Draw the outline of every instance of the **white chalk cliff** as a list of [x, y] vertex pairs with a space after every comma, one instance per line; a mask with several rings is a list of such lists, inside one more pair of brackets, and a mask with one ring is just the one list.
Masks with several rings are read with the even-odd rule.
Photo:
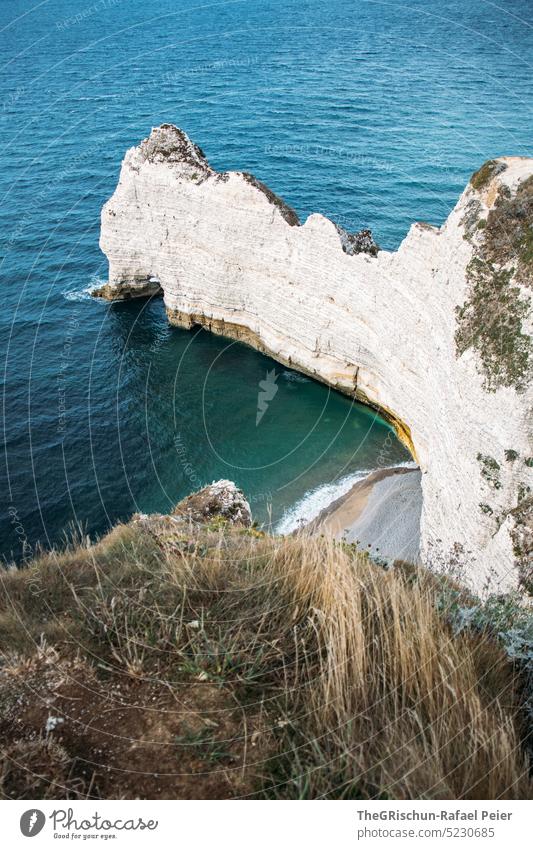
[[422, 471], [421, 559], [433, 569], [453, 568], [478, 591], [501, 591], [529, 582], [531, 483], [531, 274], [533, 259], [533, 159], [510, 157], [490, 161], [475, 174], [442, 228], [414, 223], [397, 251], [372, 253], [362, 240], [350, 236], [322, 215], [313, 214], [301, 225], [295, 213], [254, 177], [240, 172], [217, 173], [183, 132], [165, 124], [125, 155], [117, 188], [102, 210], [101, 248], [109, 259], [109, 283], [98, 294], [109, 299], [162, 292], [170, 322], [182, 326], [202, 325], [216, 332], [245, 341], [281, 361], [381, 410], [410, 447]]

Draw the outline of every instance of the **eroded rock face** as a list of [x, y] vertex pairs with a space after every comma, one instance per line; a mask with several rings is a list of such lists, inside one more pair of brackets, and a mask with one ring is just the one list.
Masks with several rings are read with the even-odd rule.
[[371, 230], [366, 229], [353, 233], [349, 233], [341, 227], [337, 225], [342, 247], [345, 253], [352, 255], [359, 253], [366, 253], [372, 256], [377, 256], [380, 249], [373, 237]]
[[[397, 252], [378, 251], [363, 237], [370, 250], [350, 250], [350, 241], [334, 223], [316, 213], [301, 224], [289, 206], [249, 175], [235, 172], [216, 174], [200, 151], [181, 130], [165, 124], [139, 146], [126, 152], [117, 189], [102, 211], [101, 247], [109, 259], [109, 285], [116, 291], [136, 280], [159, 280], [170, 322], [185, 327], [197, 324], [252, 345], [281, 361], [379, 409], [393, 423], [421, 466], [422, 480], [421, 558], [429, 566], [441, 570], [451, 565], [477, 591], [501, 591], [518, 585], [523, 558], [514, 551], [518, 506], [526, 500], [531, 482], [531, 321], [529, 189], [533, 175], [533, 159], [502, 157], [478, 171], [442, 228], [414, 223]], [[505, 238], [506, 221], [512, 221], [510, 250], [500, 250]]]
[[190, 175], [191, 179], [196, 179], [200, 176], [205, 177], [213, 173], [203, 152], [197, 145], [193, 143], [185, 133], [175, 126], [168, 124], [164, 124], [159, 127], [153, 129], [149, 138], [145, 139], [137, 150], [137, 165], [139, 166], [146, 162], [150, 164], [164, 164], [170, 166], [177, 165], [181, 173]]
[[232, 482], [228, 480], [219, 480], [190, 495], [178, 503], [174, 509], [173, 514], [184, 518], [194, 523], [201, 523], [210, 521], [218, 517], [237, 525], [248, 527], [252, 526], [252, 516], [250, 507], [242, 491]]

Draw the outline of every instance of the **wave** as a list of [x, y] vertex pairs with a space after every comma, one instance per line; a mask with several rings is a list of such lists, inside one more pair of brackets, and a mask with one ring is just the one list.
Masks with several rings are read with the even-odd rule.
[[91, 280], [90, 284], [82, 289], [66, 290], [62, 292], [63, 296], [70, 301], [77, 301], [90, 300], [97, 303], [100, 300], [92, 297], [92, 294], [95, 289], [107, 283], [107, 281], [95, 276]]
[[287, 509], [276, 525], [274, 531], [278, 534], [288, 534], [311, 521], [325, 508], [349, 491], [355, 484], [374, 472], [386, 468], [394, 468], [401, 467], [417, 469], [417, 465], [414, 461], [398, 462], [392, 466], [360, 470], [335, 481], [322, 484], [306, 493], [291, 507]]

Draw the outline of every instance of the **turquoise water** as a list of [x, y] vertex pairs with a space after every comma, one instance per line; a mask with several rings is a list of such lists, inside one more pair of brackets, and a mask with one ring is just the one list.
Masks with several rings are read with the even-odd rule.
[[[305, 516], [329, 493], [316, 490], [322, 483], [341, 488], [360, 471], [409, 459], [387, 428], [373, 413], [239, 345], [205, 334], [168, 328], [160, 301], [106, 306], [82, 296], [93, 281], [106, 278], [106, 262], [98, 247], [100, 207], [113, 191], [124, 151], [148, 134], [152, 126], [168, 120], [184, 128], [217, 168], [252, 171], [294, 206], [302, 218], [317, 210], [353, 230], [369, 225], [382, 247], [396, 248], [413, 219], [442, 223], [472, 171], [492, 155], [529, 153], [531, 118], [530, 71], [533, 31], [523, 22], [532, 6], [522, 0], [442, 2], [297, 1], [185, 3], [164, 0], [3, 1], [0, 5], [0, 119], [2, 150], [0, 221], [2, 308], [0, 330], [4, 382], [1, 552], [21, 556], [22, 544], [54, 543], [69, 520], [82, 521], [93, 535], [136, 510], [166, 510], [190, 490], [219, 477], [233, 478], [245, 489], [260, 520]], [[274, 368], [278, 391], [256, 426], [259, 383]]]

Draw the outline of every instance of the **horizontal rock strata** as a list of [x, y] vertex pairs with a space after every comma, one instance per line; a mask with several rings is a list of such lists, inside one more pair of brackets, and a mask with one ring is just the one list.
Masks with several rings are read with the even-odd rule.
[[396, 252], [378, 250], [370, 235], [350, 236], [322, 215], [312, 214], [301, 224], [294, 210], [248, 173], [215, 173], [199, 148], [179, 129], [165, 124], [125, 155], [117, 188], [102, 210], [101, 246], [109, 260], [109, 297], [132, 296], [137, 285], [155, 280], [161, 288], [170, 322], [183, 327], [198, 325], [250, 344], [280, 361], [380, 410], [394, 425], [422, 470], [421, 557], [432, 569], [452, 569], [478, 591], [500, 591], [528, 581], [529, 555], [519, 525], [530, 517], [532, 452], [528, 416], [531, 405], [531, 320], [533, 160], [519, 157], [494, 160], [475, 174], [442, 228], [415, 223]]

